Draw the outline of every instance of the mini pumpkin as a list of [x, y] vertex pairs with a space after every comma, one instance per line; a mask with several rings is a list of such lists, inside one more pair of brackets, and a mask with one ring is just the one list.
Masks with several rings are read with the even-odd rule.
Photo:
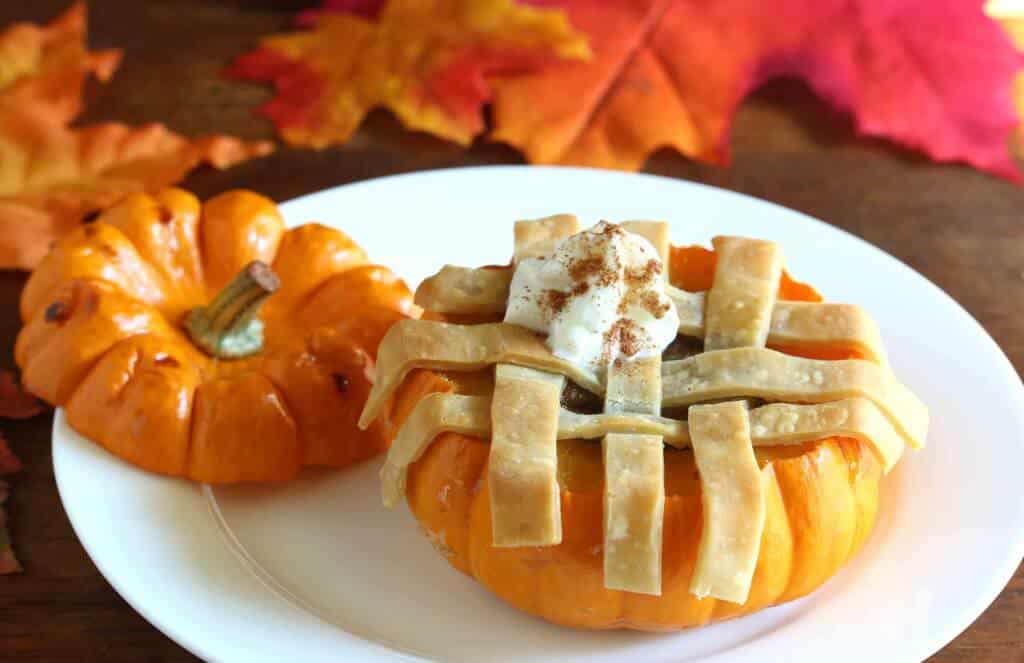
[[[774, 243], [743, 238], [715, 238], [715, 249], [669, 246], [665, 223], [627, 222], [622, 227], [649, 238], [665, 267], [652, 270], [679, 312], [679, 334], [660, 357], [611, 361], [602, 375], [556, 357], [532, 331], [502, 321], [514, 268], [445, 268], [419, 286], [416, 302], [425, 308], [424, 319], [397, 323], [382, 340], [377, 380], [361, 419], [364, 426], [389, 411], [397, 434], [381, 473], [385, 505], [394, 505], [403, 495], [428, 539], [449, 563], [519, 609], [561, 625], [599, 629], [675, 630], [743, 615], [809, 594], [836, 573], [864, 545], [876, 519], [881, 477], [899, 460], [905, 445], [922, 446], [927, 432], [927, 408], [890, 373], [875, 323], [857, 306], [826, 303], [812, 287], [791, 280], [782, 268], [781, 250]], [[516, 260], [551, 253], [554, 242], [578, 231], [573, 217], [553, 217], [516, 224]]]
[[363, 432], [355, 424], [371, 386], [376, 350], [382, 336], [395, 321], [416, 314], [407, 286], [387, 268], [369, 263], [365, 252], [343, 233], [314, 223], [287, 230], [273, 201], [249, 191], [230, 191], [200, 204], [195, 196], [177, 188], [151, 195], [133, 194], [57, 243], [28, 280], [21, 299], [22, 329], [15, 348], [25, 387], [51, 404], [64, 407], [71, 427], [127, 461], [151, 471], [213, 483], [288, 480], [306, 465], [341, 467], [382, 452], [391, 437], [388, 417]]

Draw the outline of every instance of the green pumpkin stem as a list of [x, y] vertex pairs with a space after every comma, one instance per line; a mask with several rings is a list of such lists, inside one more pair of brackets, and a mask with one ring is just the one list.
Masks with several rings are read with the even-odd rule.
[[193, 309], [186, 315], [185, 326], [193, 342], [211, 356], [220, 359], [235, 359], [251, 355], [261, 351], [263, 344], [263, 323], [257, 315], [263, 302], [280, 287], [280, 280], [265, 262], [253, 261], [225, 286], [207, 306]]

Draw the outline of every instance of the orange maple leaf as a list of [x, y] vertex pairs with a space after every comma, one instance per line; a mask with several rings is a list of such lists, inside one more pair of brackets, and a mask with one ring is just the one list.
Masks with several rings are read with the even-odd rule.
[[105, 82], [112, 76], [120, 62], [122, 54], [119, 50], [90, 52], [85, 48], [86, 13], [84, 4], [78, 3], [45, 27], [30, 23], [16, 23], [0, 34], [0, 111], [18, 107], [29, 108], [38, 119], [64, 125], [77, 116], [81, 109], [82, 88], [86, 77], [90, 74]]
[[[986, 4], [986, 13], [1000, 22], [1009, 35], [1018, 50], [1024, 53], [1024, 1], [1016, 0], [1002, 1], [990, 0]], [[1024, 69], [1017, 74], [1014, 85], [1014, 95], [1016, 112], [1021, 119], [1021, 125], [1017, 127], [1015, 135], [1015, 149], [1018, 156], [1024, 159]]]
[[137, 128], [111, 123], [72, 129], [67, 125], [81, 110], [82, 86], [90, 73], [105, 81], [113, 74], [121, 55], [116, 51], [91, 53], [85, 48], [86, 20], [84, 4], [77, 4], [47, 27], [19, 23], [0, 33], [0, 268], [31, 268], [45, 255], [51, 242], [78, 224], [87, 213], [105, 207], [130, 192], [158, 189], [179, 181], [203, 161], [220, 168], [273, 151], [270, 142], [246, 143], [224, 135], [189, 140], [157, 124]]
[[1012, 78], [1022, 62], [998, 27], [982, 13], [980, 3], [957, 0], [715, 0], [625, 0], [613, 3], [596, 0], [531, 0], [534, 5], [564, 7], [573, 23], [590, 34], [595, 57], [587, 64], [559, 63], [536, 73], [492, 81], [495, 93], [493, 137], [523, 150], [531, 162], [584, 164], [627, 169], [638, 169], [653, 150], [668, 145], [691, 157], [714, 162], [727, 162], [729, 124], [740, 101], [768, 78], [787, 75], [802, 78], [820, 96], [852, 116], [859, 133], [883, 137], [925, 153], [937, 161], [960, 161], [1013, 180], [1020, 176], [1007, 151], [1007, 140], [1016, 123], [1009, 95]]
[[481, 107], [491, 96], [485, 77], [495, 74], [526, 71], [560, 58], [585, 58], [590, 55], [585, 35], [575, 31], [561, 11], [536, 9], [516, 4], [513, 0], [392, 0], [383, 7], [376, 21], [345, 13], [320, 15], [313, 30], [265, 38], [258, 49], [239, 58], [227, 73], [238, 78], [274, 81], [279, 96], [263, 107], [288, 143], [319, 148], [347, 141], [371, 109], [381, 106], [392, 110], [406, 126], [466, 145], [484, 129]]

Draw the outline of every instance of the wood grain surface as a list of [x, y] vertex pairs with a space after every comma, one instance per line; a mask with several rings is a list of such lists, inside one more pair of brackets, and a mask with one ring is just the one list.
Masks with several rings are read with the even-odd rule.
[[[710, 184], [763, 198], [804, 212], [856, 234], [901, 259], [947, 291], [987, 328], [1020, 372], [1024, 356], [1024, 189], [960, 166], [939, 165], [875, 141], [855, 138], [849, 119], [828, 109], [797, 82], [779, 81], [762, 89], [743, 105], [733, 130], [734, 164], [725, 169], [696, 164], [666, 150], [651, 157], [646, 171]], [[136, 124], [159, 121], [189, 136], [222, 131], [251, 139], [275, 137], [271, 125], [252, 111], [271, 94], [265, 87], [227, 81], [220, 75], [226, 61], [252, 46], [261, 35], [288, 27], [294, 12], [314, 2], [179, 0], [92, 0], [90, 46], [124, 48], [125, 62], [109, 86], [90, 86], [84, 122], [114, 120]], [[12, 478], [12, 533], [25, 573], [0, 578], [0, 661], [191, 661], [196, 659], [152, 627], [111, 589], [78, 543], [58, 498], [51, 463], [49, 415], [23, 422], [2, 422], [3, 429], [27, 469]], [[501, 145], [479, 142], [468, 151], [424, 135], [403, 131], [389, 115], [377, 112], [346, 147], [315, 152], [281, 147], [275, 155], [222, 172], [199, 170], [183, 184], [204, 197], [231, 187], [250, 187], [281, 201], [323, 188], [394, 173], [467, 165], [521, 163], [519, 154]], [[999, 598], [974, 624], [930, 661], [992, 663], [1024, 662], [1024, 578], [1019, 571]], [[12, 366], [11, 348], [19, 326], [16, 303], [25, 275], [0, 271], [0, 366]], [[67, 0], [6, 0], [0, 3], [0, 26], [15, 20], [47, 21], [67, 6]]]

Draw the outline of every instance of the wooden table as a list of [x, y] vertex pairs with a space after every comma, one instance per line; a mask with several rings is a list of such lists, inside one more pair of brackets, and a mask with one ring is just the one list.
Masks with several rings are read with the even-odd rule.
[[[1024, 357], [1024, 189], [962, 167], [938, 165], [878, 142], [854, 137], [849, 119], [829, 110], [798, 83], [782, 82], [769, 85], [745, 103], [734, 126], [734, 165], [725, 169], [699, 165], [667, 151], [652, 156], [646, 171], [706, 183], [774, 201], [842, 227], [902, 259], [948, 292], [987, 328], [1020, 372]], [[127, 53], [122, 68], [109, 86], [89, 89], [89, 109], [83, 121], [163, 122], [189, 136], [221, 131], [252, 139], [274, 137], [271, 125], [251, 112], [270, 95], [266, 88], [224, 81], [219, 74], [228, 60], [252, 46], [259, 36], [288, 27], [292, 12], [313, 2], [178, 0], [92, 0], [91, 46], [121, 48]], [[51, 462], [49, 415], [24, 422], [3, 422], [3, 430], [27, 467], [12, 479], [13, 537], [26, 573], [0, 578], [0, 660], [63, 661], [187, 661], [196, 660], [146, 622], [111, 589], [78, 543], [56, 493]], [[251, 187], [279, 200], [362, 179], [410, 171], [466, 165], [521, 163], [520, 155], [504, 146], [480, 142], [468, 151], [429, 137], [403, 131], [389, 115], [379, 112], [346, 147], [319, 152], [282, 148], [274, 155], [224, 172], [202, 170], [183, 183], [202, 197], [233, 187]], [[1019, 572], [999, 598], [976, 623], [932, 659], [933, 663], [1024, 661], [1024, 576]], [[18, 328], [17, 299], [25, 275], [0, 271], [0, 366], [12, 366], [11, 348]], [[17, 0], [0, 3], [0, 25], [16, 20], [49, 20], [70, 0]]]

